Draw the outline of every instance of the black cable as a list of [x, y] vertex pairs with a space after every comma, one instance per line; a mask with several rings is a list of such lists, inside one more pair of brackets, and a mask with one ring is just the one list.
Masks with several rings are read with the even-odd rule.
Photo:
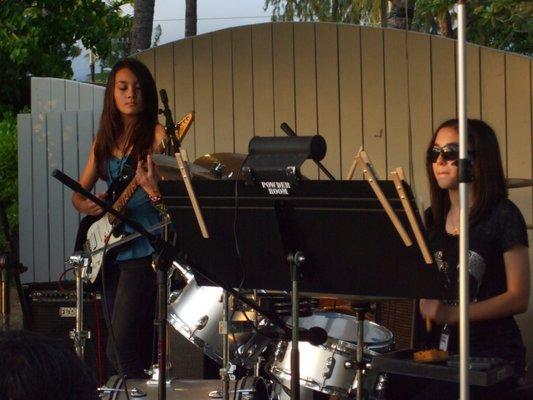
[[[126, 399], [130, 400], [129, 393], [126, 381], [126, 377], [122, 369], [122, 366], [119, 355], [116, 345], [116, 340], [111, 320], [110, 313], [109, 305], [107, 301], [107, 296], [105, 282], [105, 274], [106, 254], [108, 243], [108, 241], [105, 241], [102, 251], [103, 254], [102, 259], [101, 271], [102, 289], [102, 301], [104, 309], [104, 317], [108, 331], [111, 335], [111, 340], [113, 351], [115, 355], [117, 362], [118, 372], [122, 379], [122, 380], [126, 394]], [[109, 237], [113, 235], [115, 228], [119, 225], [114, 225], [109, 233]]]
[[[238, 213], [239, 209], [238, 204], [238, 184], [242, 169], [242, 165], [245, 165], [248, 158], [248, 155], [241, 165], [237, 173], [235, 178], [234, 193], [234, 205], [235, 212], [234, 216], [233, 231], [235, 247], [239, 264], [241, 268], [241, 280], [237, 289], [237, 293], [239, 296], [242, 289], [242, 286], [245, 280], [245, 269], [240, 250], [240, 247], [238, 242], [237, 229]], [[235, 306], [230, 318], [230, 321], [232, 321], [237, 307]], [[237, 305], [238, 297], [235, 300], [235, 304]]]

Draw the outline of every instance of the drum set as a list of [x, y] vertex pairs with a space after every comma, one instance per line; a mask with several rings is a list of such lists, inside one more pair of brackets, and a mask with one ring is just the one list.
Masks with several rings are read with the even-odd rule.
[[[218, 287], [198, 286], [193, 276], [182, 267], [174, 263], [171, 275], [179, 272], [188, 284], [179, 291], [171, 293], [168, 308], [168, 323], [192, 343], [202, 349], [205, 354], [228, 371], [235, 384], [238, 399], [282, 400], [290, 399], [291, 359], [291, 342], [276, 335], [276, 328], [254, 311], [238, 301], [230, 301], [230, 311], [228, 315], [229, 337], [228, 365], [224, 365], [223, 340], [218, 328], [224, 323], [224, 290]], [[326, 331], [328, 337], [325, 343], [317, 346], [307, 342], [299, 341], [301, 399], [334, 398], [353, 398], [357, 387], [355, 364], [358, 340], [356, 316], [325, 309], [318, 300], [302, 299], [300, 306], [303, 316], [299, 320], [299, 327], [306, 329], [320, 327]], [[368, 368], [373, 356], [394, 350], [394, 337], [392, 332], [379, 324], [364, 320], [364, 360]], [[273, 305], [275, 313], [291, 325], [290, 313], [286, 312], [290, 299], [289, 295], [271, 294], [261, 291], [246, 294], [260, 303], [269, 302]], [[378, 398], [383, 387], [385, 376], [367, 369], [363, 387], [365, 398]], [[210, 393], [211, 397], [221, 397], [220, 393]]]

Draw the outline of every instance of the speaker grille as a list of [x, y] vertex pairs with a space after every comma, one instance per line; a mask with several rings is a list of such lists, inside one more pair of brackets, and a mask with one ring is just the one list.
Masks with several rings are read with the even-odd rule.
[[376, 322], [392, 331], [395, 339], [396, 349], [402, 349], [413, 348], [414, 338], [414, 318], [415, 302], [412, 300], [391, 300], [378, 303], [376, 313]]
[[[28, 329], [54, 339], [61, 340], [74, 349], [74, 343], [69, 334], [75, 327], [76, 317], [76, 295], [73, 282], [63, 283], [64, 290], [59, 290], [55, 283], [37, 284], [30, 284], [25, 286], [25, 293], [29, 307]], [[84, 316], [84, 330], [90, 331], [91, 338], [86, 341], [84, 361], [99, 384], [103, 384], [112, 375], [116, 373], [107, 360], [105, 353], [105, 347], [107, 339], [107, 332], [100, 299], [92, 293], [86, 293], [83, 306]]]

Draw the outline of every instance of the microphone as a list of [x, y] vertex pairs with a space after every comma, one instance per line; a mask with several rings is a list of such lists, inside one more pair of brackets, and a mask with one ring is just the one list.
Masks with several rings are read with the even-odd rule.
[[[317, 346], [325, 343], [328, 338], [327, 332], [322, 328], [314, 326], [308, 329], [299, 329], [299, 341], [303, 341], [308, 342], [313, 345]], [[285, 332], [269, 331], [268, 327], [264, 327], [267, 329], [261, 329], [261, 334], [270, 338], [274, 340], [291, 340], [292, 331]]]
[[159, 110], [159, 113], [164, 115], [166, 121], [165, 126], [165, 131], [167, 136], [168, 144], [167, 151], [168, 155], [176, 152], [176, 150], [179, 150], [181, 144], [179, 138], [174, 137], [175, 126], [171, 111], [168, 102], [168, 97], [167, 93], [165, 89], [161, 89], [159, 92], [163, 108]]
[[83, 189], [81, 185], [76, 181], [61, 171], [57, 169], [53, 169], [52, 176], [67, 186], [71, 189], [76, 192], [81, 192]]
[[162, 101], [164, 108], [169, 108], [168, 103], [168, 97], [165, 89], [161, 89], [160, 92], [161, 101]]
[[326, 342], [328, 338], [327, 332], [322, 328], [314, 326], [307, 330], [299, 330], [299, 340], [308, 342], [313, 345], [316, 346], [320, 345]]

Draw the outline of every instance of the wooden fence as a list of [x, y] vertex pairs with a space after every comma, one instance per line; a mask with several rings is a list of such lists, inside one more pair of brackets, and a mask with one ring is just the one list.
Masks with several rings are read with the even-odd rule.
[[32, 78], [31, 114], [18, 114], [18, 145], [20, 258], [22, 263], [30, 269], [21, 276], [24, 282], [44, 282], [57, 280], [64, 270], [64, 262], [72, 253], [80, 215], [71, 205], [71, 191], [51, 176], [51, 172], [56, 168], [77, 179], [85, 163], [100, 116], [103, 102], [103, 87], [52, 78]]

